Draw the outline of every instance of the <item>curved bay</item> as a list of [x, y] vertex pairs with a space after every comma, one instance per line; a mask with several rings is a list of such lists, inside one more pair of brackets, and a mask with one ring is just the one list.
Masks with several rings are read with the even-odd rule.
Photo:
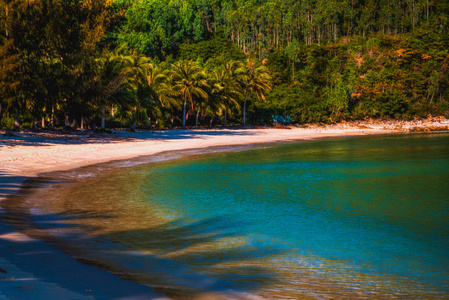
[[185, 298], [212, 292], [218, 295], [231, 293], [235, 297], [261, 296], [266, 298], [331, 297], [439, 298], [449, 295], [449, 196], [449, 134], [432, 134], [352, 138], [303, 142], [212, 154], [191, 153], [175, 155], [176, 160], [166, 160], [168, 155], [141, 161], [137, 164], [113, 163], [106, 167], [85, 168], [62, 174], [54, 174], [57, 182], [47, 181], [47, 188], [34, 190], [21, 201], [24, 214], [32, 213], [34, 234], [50, 239], [79, 258], [111, 270], [130, 280], [150, 285], [170, 295]]

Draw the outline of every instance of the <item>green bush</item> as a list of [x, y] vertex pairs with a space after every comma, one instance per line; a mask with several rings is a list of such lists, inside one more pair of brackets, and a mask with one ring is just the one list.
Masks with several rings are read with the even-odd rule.
[[0, 121], [0, 128], [5, 129], [12, 129], [14, 126], [14, 118], [12, 117], [2, 117]]

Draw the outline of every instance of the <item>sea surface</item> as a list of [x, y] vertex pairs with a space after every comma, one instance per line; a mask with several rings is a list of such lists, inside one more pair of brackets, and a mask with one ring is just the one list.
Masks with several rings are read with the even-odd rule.
[[232, 299], [331, 299], [365, 298], [388, 299], [449, 299], [449, 133], [341, 138], [302, 142], [167, 153], [130, 161], [123, 161], [65, 172], [48, 174], [28, 184], [33, 188], [28, 189], [20, 203], [24, 214], [31, 215], [28, 226], [32, 234], [47, 239], [82, 260], [109, 270], [127, 279], [152, 286], [155, 290], [180, 299], [194, 298], [205, 293]]

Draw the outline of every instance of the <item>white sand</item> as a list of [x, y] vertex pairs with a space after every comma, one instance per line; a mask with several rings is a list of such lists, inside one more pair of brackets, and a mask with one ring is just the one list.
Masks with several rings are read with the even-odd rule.
[[[83, 134], [61, 136], [41, 134], [32, 135], [21, 133], [16, 137], [0, 136], [0, 201], [17, 192], [23, 181], [44, 172], [70, 169], [115, 160], [127, 159], [169, 151], [232, 145], [236, 145], [316, 139], [321, 138], [391, 133], [396, 131], [377, 128], [361, 129], [354, 126], [345, 129], [341, 125], [337, 127], [328, 127], [281, 129], [200, 130], [189, 131], [179, 130], [131, 133], [123, 131], [112, 135], [98, 136], [90, 136]], [[154, 299], [163, 297], [152, 292], [150, 288], [122, 280], [107, 272], [79, 263], [69, 256], [40, 241], [31, 239], [20, 233], [13, 227], [0, 222], [0, 299]], [[0, 216], [4, 213], [0, 209]]]

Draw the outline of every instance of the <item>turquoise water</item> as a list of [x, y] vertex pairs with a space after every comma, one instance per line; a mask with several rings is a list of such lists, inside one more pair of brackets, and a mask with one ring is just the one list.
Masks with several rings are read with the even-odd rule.
[[[97, 171], [99, 175], [95, 176], [85, 170], [70, 175], [80, 178], [76, 183], [60, 187], [46, 196], [47, 202], [35, 206], [46, 214], [36, 213], [36, 219], [42, 228], [51, 228], [53, 234], [79, 239], [78, 244], [98, 253], [97, 258], [110, 263], [133, 280], [163, 289], [182, 290], [181, 294], [195, 294], [195, 289], [232, 292], [236, 295], [257, 295], [267, 298], [297, 299], [307, 296], [314, 298], [370, 298], [446, 298], [449, 294], [449, 134], [412, 135], [346, 138], [266, 146], [248, 150], [210, 154], [196, 154], [173, 160]], [[81, 225], [81, 234], [61, 232], [76, 223]], [[55, 228], [56, 219], [65, 225]], [[70, 216], [61, 222], [61, 215]]]
[[244, 221], [240, 233], [259, 243], [275, 243], [288, 259], [289, 268], [296, 263], [302, 267], [323, 268], [330, 276], [353, 272], [375, 276], [382, 276], [384, 281], [410, 283], [418, 290], [434, 289], [449, 292], [449, 135], [420, 135], [416, 136], [354, 138], [291, 144], [167, 163], [162, 166], [145, 168], [140, 170], [146, 179], [142, 187], [149, 205], [158, 205], [175, 218], [204, 219], [215, 217], [225, 217], [233, 222]]

